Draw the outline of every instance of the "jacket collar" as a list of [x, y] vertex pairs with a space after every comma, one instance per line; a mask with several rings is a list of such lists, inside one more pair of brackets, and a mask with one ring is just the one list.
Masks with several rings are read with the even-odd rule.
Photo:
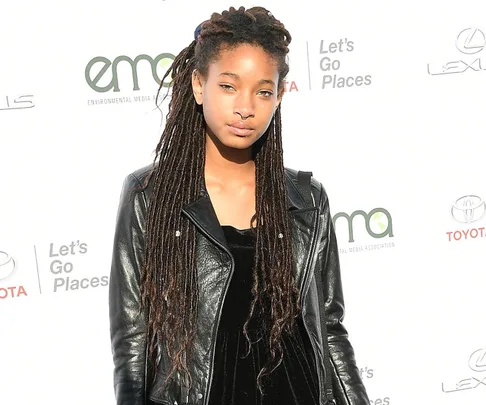
[[[226, 239], [222, 228], [217, 217], [204, 181], [203, 180], [199, 196], [196, 200], [184, 204], [181, 211], [186, 214], [198, 227], [210, 237], [222, 245], [227, 247]], [[289, 211], [294, 210], [301, 210], [305, 208], [305, 203], [304, 199], [297, 189], [294, 177], [288, 169], [285, 169], [285, 175], [287, 191], [287, 208]]]

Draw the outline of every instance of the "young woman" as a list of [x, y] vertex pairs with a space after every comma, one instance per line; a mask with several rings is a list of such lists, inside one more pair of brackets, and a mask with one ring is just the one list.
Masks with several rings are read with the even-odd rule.
[[115, 392], [118, 405], [145, 405], [153, 403], [176, 405], [323, 405], [334, 401], [340, 405], [365, 405], [369, 403], [342, 320], [344, 312], [337, 247], [326, 194], [320, 182], [307, 176], [308, 186], [301, 182], [306, 174], [283, 166], [281, 107], [285, 77], [289, 70], [286, 59], [291, 36], [282, 23], [263, 7], [233, 9], [213, 15], [196, 29], [194, 41], [177, 56], [169, 72], [172, 79], [172, 94], [166, 125], [157, 148], [154, 164], [130, 174], [125, 180], [117, 219], [109, 297]]

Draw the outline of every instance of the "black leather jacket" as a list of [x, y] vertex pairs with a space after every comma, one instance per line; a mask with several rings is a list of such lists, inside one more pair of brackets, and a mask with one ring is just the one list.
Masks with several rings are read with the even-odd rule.
[[[140, 271], [143, 260], [147, 209], [151, 187], [136, 193], [130, 199], [132, 190], [141, 187], [151, 167], [147, 166], [127, 176], [124, 183], [117, 217], [109, 291], [109, 309], [112, 349], [114, 364], [114, 385], [117, 405], [147, 405], [153, 402], [169, 405], [207, 405], [212, 377], [212, 362], [214, 355], [217, 330], [223, 301], [233, 270], [233, 260], [204, 184], [198, 199], [184, 206], [182, 212], [197, 228], [196, 259], [198, 271], [198, 282], [205, 287], [200, 289], [199, 312], [194, 358], [191, 368], [194, 384], [189, 391], [177, 380], [162, 389], [163, 377], [167, 375], [167, 360], [162, 351], [158, 366], [158, 376], [152, 385], [153, 367], [147, 360], [147, 347], [144, 333], [146, 326], [147, 316], [137, 316], [140, 305]], [[288, 208], [291, 213], [295, 279], [301, 292], [302, 316], [314, 350], [320, 384], [320, 405], [327, 404], [324, 389], [325, 374], [322, 338], [319, 320], [319, 308], [315, 277], [322, 277], [325, 301], [325, 316], [328, 334], [334, 396], [338, 405], [368, 405], [369, 401], [356, 364], [353, 349], [348, 339], [347, 332], [342, 324], [344, 309], [337, 245], [330, 214], [328, 198], [321, 183], [312, 178], [312, 196], [315, 207], [305, 207], [303, 197], [296, 188], [297, 170], [285, 168], [288, 191]]]

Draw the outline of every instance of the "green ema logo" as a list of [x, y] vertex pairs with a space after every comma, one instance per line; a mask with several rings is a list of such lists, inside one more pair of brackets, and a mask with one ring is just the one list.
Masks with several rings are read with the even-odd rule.
[[369, 235], [374, 238], [393, 237], [393, 233], [392, 218], [389, 212], [383, 208], [376, 208], [367, 213], [361, 210], [354, 211], [351, 215], [343, 212], [336, 213], [333, 217], [333, 223], [335, 227], [339, 218], [343, 218], [347, 219], [349, 240], [350, 243], [355, 242], [354, 237], [354, 218], [357, 216], [363, 216], [366, 230]]
[[[107, 92], [113, 90], [113, 92], [120, 92], [118, 72], [118, 67], [120, 63], [128, 64], [131, 68], [133, 92], [140, 90], [138, 72], [139, 61], [149, 62], [153, 78], [159, 86], [161, 83], [161, 79], [172, 63], [175, 58], [174, 54], [166, 53], [162, 53], [154, 58], [145, 54], [139, 55], [133, 59], [124, 55], [116, 57], [112, 63], [108, 58], [101, 56], [96, 57], [90, 60], [85, 69], [85, 78], [88, 85], [95, 91], [101, 93]], [[111, 79], [108, 84], [104, 85], [99, 84], [103, 79], [106, 82], [107, 75]], [[164, 82], [162, 87], [169, 87], [170, 82]]]

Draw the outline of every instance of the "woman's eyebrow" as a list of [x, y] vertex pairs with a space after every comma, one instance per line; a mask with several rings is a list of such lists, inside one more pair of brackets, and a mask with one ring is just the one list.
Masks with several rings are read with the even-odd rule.
[[[231, 72], [223, 72], [218, 75], [220, 76], [227, 76], [231, 77], [236, 80], [240, 80], [240, 76], [238, 74]], [[270, 79], [262, 79], [257, 83], [260, 84], [270, 84], [273, 86], [275, 85], [274, 81]]]

